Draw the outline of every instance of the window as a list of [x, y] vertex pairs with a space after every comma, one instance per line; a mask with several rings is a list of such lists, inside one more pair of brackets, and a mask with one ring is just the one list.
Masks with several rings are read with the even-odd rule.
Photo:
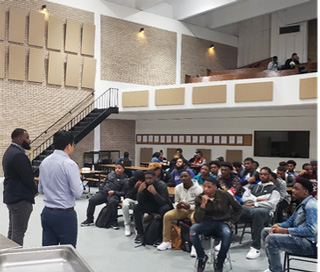
[[254, 131], [254, 156], [269, 157], [279, 157], [302, 158], [309, 158], [310, 136], [310, 131]]

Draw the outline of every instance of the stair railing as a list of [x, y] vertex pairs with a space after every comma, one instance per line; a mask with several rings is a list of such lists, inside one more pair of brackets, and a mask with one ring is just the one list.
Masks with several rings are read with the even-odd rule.
[[[107, 90], [91, 103], [80, 112], [74, 117], [59, 129], [56, 131], [63, 130], [69, 130], [78, 123], [94, 109], [96, 108], [101, 109], [106, 109], [112, 107], [118, 107], [118, 88], [110, 88]], [[29, 157], [31, 161], [38, 156], [51, 145], [53, 144], [53, 135], [46, 140], [37, 147], [30, 152]], [[52, 125], [46, 130], [39, 135], [36, 139], [31, 142], [33, 142], [37, 139], [42, 135], [47, 133], [48, 130], [58, 124], [61, 120], [67, 116], [72, 114], [77, 107], [86, 100], [83, 100], [78, 104], [71, 110]], [[88, 99], [94, 92], [85, 98]]]

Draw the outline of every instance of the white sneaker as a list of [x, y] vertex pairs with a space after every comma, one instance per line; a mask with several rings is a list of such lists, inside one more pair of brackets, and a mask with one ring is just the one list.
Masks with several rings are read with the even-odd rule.
[[250, 247], [250, 249], [246, 256], [247, 259], [255, 259], [259, 257], [260, 255], [260, 250], [256, 249], [252, 247]]
[[269, 269], [267, 269], [262, 272], [273, 272]]
[[222, 244], [221, 240], [218, 245], [215, 246], [215, 251], [220, 251], [221, 247], [221, 242]]
[[169, 249], [173, 248], [172, 247], [171, 242], [162, 242], [158, 247], [157, 245], [157, 249], [160, 251], [163, 251]]
[[131, 234], [131, 230], [130, 225], [125, 225], [125, 236], [130, 236]]
[[191, 248], [190, 256], [193, 257], [197, 257], [197, 253], [195, 248], [193, 245]]

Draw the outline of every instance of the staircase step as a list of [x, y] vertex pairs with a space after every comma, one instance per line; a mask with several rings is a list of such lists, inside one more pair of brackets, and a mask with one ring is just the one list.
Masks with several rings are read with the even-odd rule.
[[33, 160], [32, 163], [33, 166], [39, 167], [42, 161], [40, 160]]
[[55, 151], [51, 149], [47, 149], [46, 151], [45, 149], [45, 153], [47, 156], [52, 154], [52, 153]]

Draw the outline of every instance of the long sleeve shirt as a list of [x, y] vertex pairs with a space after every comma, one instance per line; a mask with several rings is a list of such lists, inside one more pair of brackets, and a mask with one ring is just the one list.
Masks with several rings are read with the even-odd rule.
[[[227, 191], [219, 190], [216, 191], [215, 197], [213, 200], [209, 200], [206, 204], [205, 208], [201, 208], [202, 196], [204, 194], [200, 194], [195, 200], [195, 209], [194, 220], [198, 223], [208, 220], [226, 221], [230, 221], [233, 223], [237, 222], [240, 217], [242, 213], [242, 207]], [[233, 209], [233, 212], [231, 213], [230, 205]]]
[[128, 188], [128, 182], [125, 175], [117, 176], [115, 172], [113, 170], [112, 172], [108, 174], [108, 175], [105, 179], [103, 184], [100, 187], [100, 191], [106, 194], [106, 196], [110, 190], [114, 191], [114, 195], [119, 197], [123, 197], [127, 194]]
[[288, 228], [290, 236], [291, 235], [303, 237], [316, 244], [317, 240], [318, 222], [317, 224], [318, 207], [317, 200], [311, 196], [309, 196], [303, 200], [292, 215], [288, 220], [279, 224], [280, 227], [284, 228]]
[[34, 197], [38, 190], [34, 181], [34, 178], [30, 161], [26, 155], [24, 149], [20, 146], [14, 143], [12, 143], [8, 148], [4, 154], [2, 162], [4, 174], [4, 186], [3, 199], [4, 203], [8, 204], [12, 204], [17, 203], [24, 200], [34, 203]]
[[[251, 189], [246, 189], [246, 190], [243, 195], [242, 198], [243, 203], [250, 202], [254, 202], [254, 207], [261, 207], [266, 208], [271, 211], [271, 215], [276, 209], [276, 207], [280, 199], [280, 193], [275, 189], [275, 185], [271, 182], [265, 183], [260, 183], [262, 182], [259, 183], [254, 185], [249, 188]], [[258, 202], [259, 199], [269, 199], [266, 201], [260, 201]]]
[[83, 192], [83, 186], [81, 181], [79, 169], [77, 165], [64, 151], [60, 150], [55, 150], [53, 154], [44, 159], [40, 166], [39, 185], [39, 192], [45, 196], [43, 200], [46, 207], [53, 208], [58, 208], [63, 209], [70, 208], [75, 206], [75, 199], [80, 197]]
[[172, 207], [172, 204], [170, 200], [168, 190], [166, 184], [162, 181], [158, 179], [153, 184], [154, 187], [157, 193], [154, 195], [145, 188], [145, 189], [137, 194], [137, 199], [140, 205], [141, 204], [146, 205], [150, 204], [150, 205], [154, 204], [159, 206], [163, 206], [167, 204], [171, 205]]
[[196, 180], [195, 181], [194, 179], [193, 184], [189, 189], [186, 189], [182, 183], [176, 186], [175, 189], [175, 205], [176, 205], [181, 201], [188, 203], [190, 206], [190, 210], [194, 210], [195, 208], [195, 198], [203, 192], [203, 190]]

